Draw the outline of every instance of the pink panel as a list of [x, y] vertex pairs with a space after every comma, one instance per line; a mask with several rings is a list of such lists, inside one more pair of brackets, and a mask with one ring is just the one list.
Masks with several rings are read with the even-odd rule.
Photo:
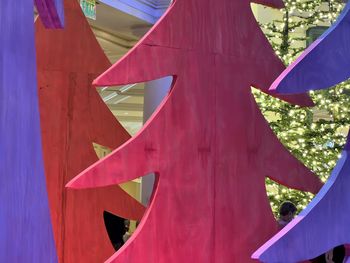
[[[130, 180], [154, 171], [159, 175], [157, 187], [150, 206], [137, 232], [126, 245], [107, 262], [251, 262], [250, 256], [259, 245], [278, 230], [266, 196], [265, 177], [269, 177], [287, 186], [316, 193], [321, 188], [321, 182], [286, 150], [273, 133], [261, 113], [251, 93], [250, 86], [254, 86], [265, 91], [283, 69], [282, 63], [278, 59], [255, 20], [248, 0], [177, 0], [149, 33], [121, 60], [102, 75], [95, 81], [96, 85], [126, 84], [151, 80], [170, 75], [175, 76], [171, 93], [138, 135], [106, 158], [98, 162], [69, 183], [70, 188], [89, 188], [116, 184]], [[311, 100], [305, 95], [284, 97], [287, 101], [311, 106]], [[273, 6], [277, 1], [266, 1], [262, 2]]]
[[84, 169], [98, 160], [92, 145], [95, 142], [114, 149], [131, 137], [115, 119], [91, 84], [93, 79], [110, 66], [109, 62], [97, 42], [83, 14], [77, 1], [68, 0], [65, 4], [66, 22], [65, 30], [54, 31], [46, 30], [39, 19], [36, 24], [36, 40], [41, 124], [46, 177], [51, 211], [51, 215], [59, 261], [67, 263], [88, 262], [101, 262], [109, 257], [114, 251], [105, 228], [103, 218], [103, 211], [106, 210], [125, 218], [140, 219], [144, 212], [144, 207], [128, 195], [118, 186], [114, 186], [80, 191], [66, 190], [65, 184]]

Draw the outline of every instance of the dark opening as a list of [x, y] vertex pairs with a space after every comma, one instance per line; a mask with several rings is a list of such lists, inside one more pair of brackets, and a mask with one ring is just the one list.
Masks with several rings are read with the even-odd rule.
[[112, 245], [116, 251], [121, 248], [124, 244], [124, 242], [125, 236], [128, 230], [127, 226], [126, 225], [128, 220], [125, 219], [115, 215], [106, 211], [105, 210], [103, 214], [105, 226], [110, 240], [112, 244]]
[[310, 262], [315, 263], [325, 263], [329, 262], [338, 263], [343, 263], [346, 254], [346, 250], [344, 245], [340, 245], [325, 253], [321, 255], [314, 259], [310, 260]]

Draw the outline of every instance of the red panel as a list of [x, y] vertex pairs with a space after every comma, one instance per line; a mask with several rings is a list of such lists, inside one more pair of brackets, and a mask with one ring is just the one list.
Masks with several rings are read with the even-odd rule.
[[[250, 257], [254, 250], [277, 230], [265, 191], [265, 177], [268, 176], [289, 187], [316, 192], [321, 188], [321, 182], [283, 147], [269, 127], [255, 102], [250, 89], [251, 85], [266, 91], [271, 83], [283, 69], [282, 63], [277, 58], [254, 18], [248, 0], [177, 0], [144, 39], [120, 61], [95, 81], [95, 85], [125, 84], [145, 81], [171, 75], [175, 76], [171, 93], [139, 134], [108, 157], [95, 164], [70, 183], [69, 187], [80, 188], [110, 185], [130, 180], [153, 170], [159, 174], [159, 181], [150, 206], [137, 232], [126, 246], [115, 254], [108, 262], [251, 262]], [[313, 104], [306, 95], [287, 97], [287, 100], [304, 105]], [[263, 3], [273, 5], [276, 1], [263, 0]]]
[[38, 75], [42, 134], [45, 166], [51, 213], [57, 250], [60, 262], [101, 262], [109, 257], [114, 251], [104, 226], [103, 211], [106, 210], [126, 218], [140, 219], [144, 212], [144, 207], [128, 195], [118, 186], [78, 191], [64, 189], [65, 184], [84, 169], [98, 160], [93, 148], [92, 141], [114, 149], [131, 137], [115, 119], [99, 96], [96, 90], [91, 87], [91, 83], [94, 78], [110, 66], [109, 62], [97, 42], [81, 11], [77, 1], [66, 1], [65, 14], [66, 25], [64, 30], [54, 31], [46, 30], [39, 20], [36, 24], [36, 42], [38, 66]]

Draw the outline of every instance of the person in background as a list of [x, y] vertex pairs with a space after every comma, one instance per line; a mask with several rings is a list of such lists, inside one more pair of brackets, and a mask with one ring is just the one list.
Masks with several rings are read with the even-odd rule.
[[345, 258], [345, 247], [343, 244], [332, 249], [326, 253], [319, 256], [318, 257], [311, 260], [310, 261], [310, 262], [315, 263], [343, 263]]
[[278, 222], [279, 230], [280, 230], [286, 226], [295, 216], [297, 209], [295, 205], [291, 202], [290, 201], [286, 201], [282, 203], [279, 210], [279, 218], [277, 222]]
[[130, 229], [130, 220], [125, 219], [124, 222], [125, 230], [125, 234], [123, 235], [123, 239], [124, 243], [130, 238], [131, 234], [129, 231]]
[[[345, 256], [345, 247], [344, 245], [340, 245], [321, 255], [316, 258], [312, 259], [309, 261], [305, 261], [303, 262], [320, 263], [343, 263]], [[292, 221], [296, 214], [297, 210], [296, 206], [291, 202], [287, 201], [282, 203], [280, 207], [279, 214], [279, 221], [278, 219], [279, 230], [283, 229], [288, 223]]]

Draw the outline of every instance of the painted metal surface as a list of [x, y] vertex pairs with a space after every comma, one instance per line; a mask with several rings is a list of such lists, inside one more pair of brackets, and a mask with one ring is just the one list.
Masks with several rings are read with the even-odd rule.
[[[349, 154], [350, 146], [348, 137], [348, 141], [340, 159], [327, 182], [320, 192], [303, 212], [284, 229], [272, 238], [254, 253], [253, 257], [265, 262], [296, 262], [316, 257], [338, 245], [350, 243], [350, 198], [349, 194], [350, 180], [349, 175], [350, 171]], [[296, 62], [286, 69], [270, 88], [280, 93], [300, 93], [310, 89], [323, 89], [329, 87], [349, 78], [350, 74], [349, 67], [349, 36], [350, 4], [348, 3], [336, 23], [298, 58]]]
[[[37, 89], [34, 38], [33, 11], [33, 2], [26, 0], [2, 1], [0, 11], [0, 120], [0, 262], [57, 262], [57, 259], [50, 218], [42, 158]], [[52, 21], [61, 22], [58, 18], [52, 18], [46, 11], [40, 10], [40, 16], [51, 19]], [[52, 10], [50, 2], [46, 2], [47, 6]]]
[[[287, 186], [317, 193], [322, 183], [287, 151], [272, 132], [256, 104], [250, 88], [254, 86], [265, 91], [283, 68], [254, 18], [249, 0], [177, 0], [147, 35], [123, 58], [95, 81], [95, 85], [109, 85], [142, 82], [172, 75], [174, 79], [170, 93], [144, 127], [137, 135], [106, 158], [96, 163], [67, 185], [73, 188], [91, 188], [121, 183], [152, 172], [158, 174], [156, 186], [150, 206], [136, 232], [124, 247], [106, 262], [251, 262], [250, 256], [257, 246], [278, 230], [265, 191], [265, 176], [269, 177]], [[312, 105], [311, 100], [304, 94], [283, 99], [304, 105]], [[263, 0], [258, 2], [281, 8], [283, 2]]]
[[94, 189], [74, 191], [65, 189], [65, 184], [83, 170], [98, 160], [92, 142], [114, 149], [130, 138], [129, 134], [125, 130], [117, 121], [91, 84], [94, 78], [100, 74], [111, 65], [95, 38], [85, 18], [77, 1], [65, 0], [65, 7], [66, 24], [64, 30], [54, 31], [45, 29], [42, 23], [38, 19], [35, 26], [38, 69], [38, 76], [40, 111], [43, 145], [44, 161], [53, 227], [59, 262], [104, 262], [114, 251], [106, 230], [102, 214], [105, 210], [125, 218], [140, 220], [146, 209], [118, 186], [105, 187]]

